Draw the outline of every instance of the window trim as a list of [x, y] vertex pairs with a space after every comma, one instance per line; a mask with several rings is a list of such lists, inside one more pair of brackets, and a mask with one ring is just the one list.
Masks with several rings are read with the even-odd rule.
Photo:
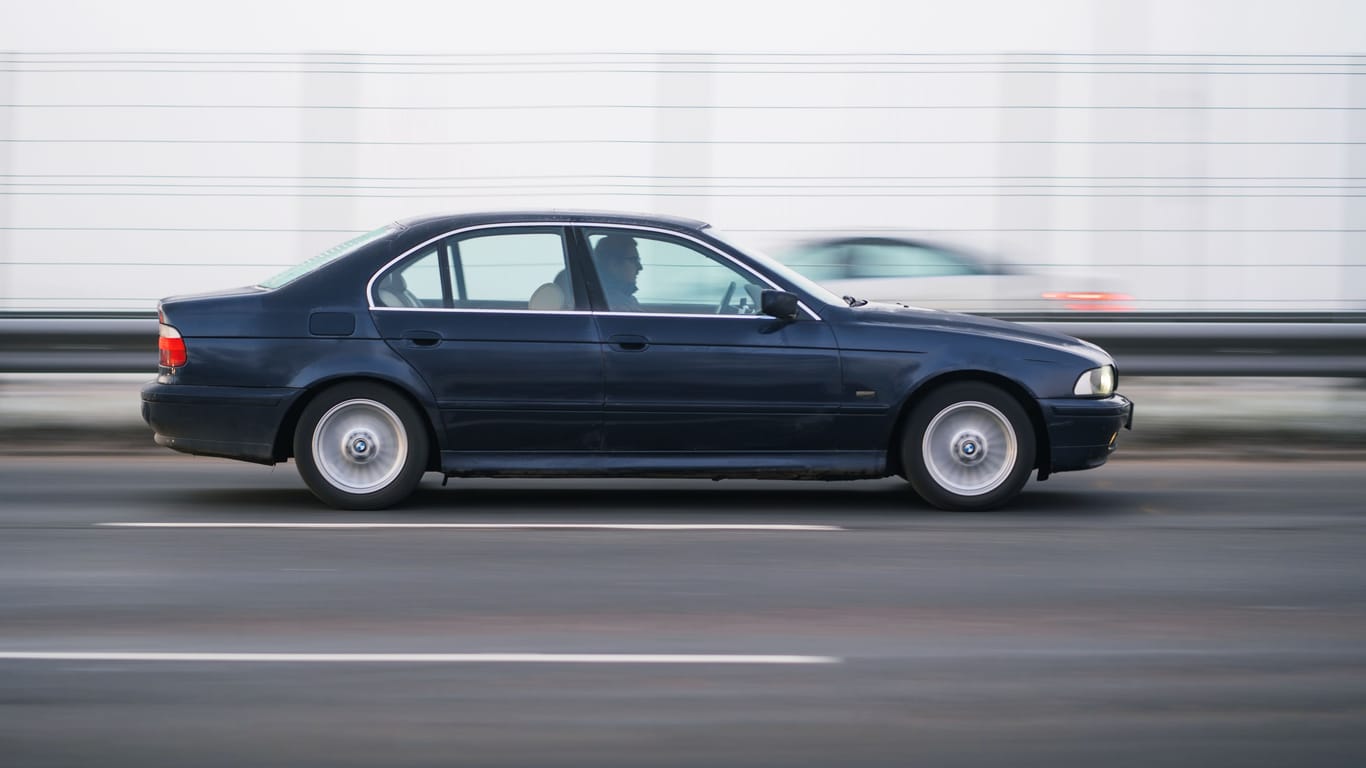
[[[369, 311], [444, 312], [465, 312], [531, 314], [564, 314], [581, 315], [588, 314], [587, 310], [574, 309], [554, 310], [538, 310], [438, 307], [389, 307], [376, 305], [374, 286], [379, 279], [398, 264], [417, 252], [442, 240], [464, 233], [485, 229], [512, 228], [533, 228], [553, 230], [560, 236], [562, 251], [567, 254], [570, 246], [567, 229], [572, 225], [556, 222], [519, 222], [476, 225], [453, 230], [426, 240], [387, 262], [372, 274], [366, 284], [365, 295]], [[451, 254], [444, 248], [438, 250], [439, 261], [444, 264]], [[458, 289], [463, 301], [464, 292], [463, 269], [455, 276], [462, 282]], [[449, 290], [449, 286], [443, 286], [443, 292]]]
[[[772, 319], [762, 314], [749, 315], [660, 313], [627, 311], [622, 312], [570, 309], [561, 310], [499, 309], [445, 307], [384, 307], [375, 305], [374, 284], [382, 275], [414, 253], [443, 239], [478, 230], [533, 227], [558, 229], [567, 238], [570, 228], [581, 231], [588, 228], [628, 230], [657, 233], [686, 240], [728, 261], [740, 270], [753, 276], [773, 290], [787, 290], [742, 261], [710, 244], [687, 233], [655, 226], [594, 221], [570, 222], [520, 221], [473, 225], [449, 231], [426, 240], [387, 262], [372, 274], [366, 285], [366, 298], [369, 311], [479, 313], [490, 314], [593, 315], [614, 316], [737, 319]], [[799, 298], [799, 307], [811, 320], [822, 321], [822, 317]], [[567, 239], [563, 242], [566, 248], [572, 247]]]

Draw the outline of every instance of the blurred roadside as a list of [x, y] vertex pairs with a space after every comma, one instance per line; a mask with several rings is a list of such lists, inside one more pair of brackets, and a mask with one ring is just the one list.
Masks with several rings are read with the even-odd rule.
[[[1119, 390], [1136, 402], [1135, 429], [1120, 436], [1121, 453], [1153, 456], [1215, 458], [1244, 457], [1366, 457], [1366, 381], [1353, 379], [1126, 377]], [[141, 420], [139, 390], [149, 374], [2, 374], [0, 384], [0, 455], [12, 456], [33, 453], [95, 454], [113, 452], [171, 453], [153, 443], [150, 431]]]

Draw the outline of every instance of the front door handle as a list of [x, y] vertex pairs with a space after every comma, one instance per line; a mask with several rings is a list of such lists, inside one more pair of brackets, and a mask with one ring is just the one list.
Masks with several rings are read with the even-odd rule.
[[410, 346], [419, 347], [433, 347], [439, 345], [442, 339], [440, 334], [432, 331], [422, 330], [409, 330], [403, 332], [399, 337]]
[[642, 336], [627, 334], [611, 336], [608, 341], [615, 348], [625, 351], [644, 351], [649, 345], [648, 339]]

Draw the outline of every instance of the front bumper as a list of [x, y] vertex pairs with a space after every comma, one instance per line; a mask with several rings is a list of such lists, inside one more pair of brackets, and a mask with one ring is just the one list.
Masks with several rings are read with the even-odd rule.
[[[1102, 465], [1116, 448], [1118, 435], [1121, 429], [1132, 429], [1134, 407], [1132, 402], [1122, 395], [1116, 394], [1103, 399], [1062, 398], [1041, 400], [1040, 404], [1049, 440], [1051, 465], [1048, 470], [1054, 472], [1087, 469]], [[1048, 474], [1041, 470], [1041, 476]]]
[[180, 385], [150, 382], [141, 389], [143, 418], [155, 432], [155, 443], [186, 453], [273, 464], [278, 460], [275, 449], [276, 438], [292, 403], [302, 390], [286, 388], [262, 388]]

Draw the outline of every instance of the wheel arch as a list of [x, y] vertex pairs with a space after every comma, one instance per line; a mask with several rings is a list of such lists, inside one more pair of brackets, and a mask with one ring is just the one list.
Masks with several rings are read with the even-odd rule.
[[273, 452], [277, 462], [293, 458], [293, 437], [304, 409], [322, 392], [337, 385], [359, 383], [375, 384], [389, 389], [409, 402], [419, 413], [424, 415], [423, 424], [429, 447], [426, 470], [439, 472], [441, 445], [435, 425], [433, 410], [426, 405], [418, 395], [402, 382], [378, 375], [349, 375], [339, 374], [315, 381], [294, 398], [282, 419], [273, 443]]
[[902, 437], [905, 426], [916, 406], [930, 394], [943, 387], [958, 383], [973, 382], [995, 385], [1011, 395], [1027, 413], [1034, 429], [1035, 441], [1035, 466], [1039, 471], [1039, 480], [1045, 479], [1051, 472], [1051, 448], [1042, 411], [1036, 399], [1022, 384], [1006, 376], [985, 370], [968, 369], [944, 372], [931, 377], [920, 383], [905, 397], [899, 407], [888, 439], [887, 454], [887, 470], [889, 474], [902, 474]]

